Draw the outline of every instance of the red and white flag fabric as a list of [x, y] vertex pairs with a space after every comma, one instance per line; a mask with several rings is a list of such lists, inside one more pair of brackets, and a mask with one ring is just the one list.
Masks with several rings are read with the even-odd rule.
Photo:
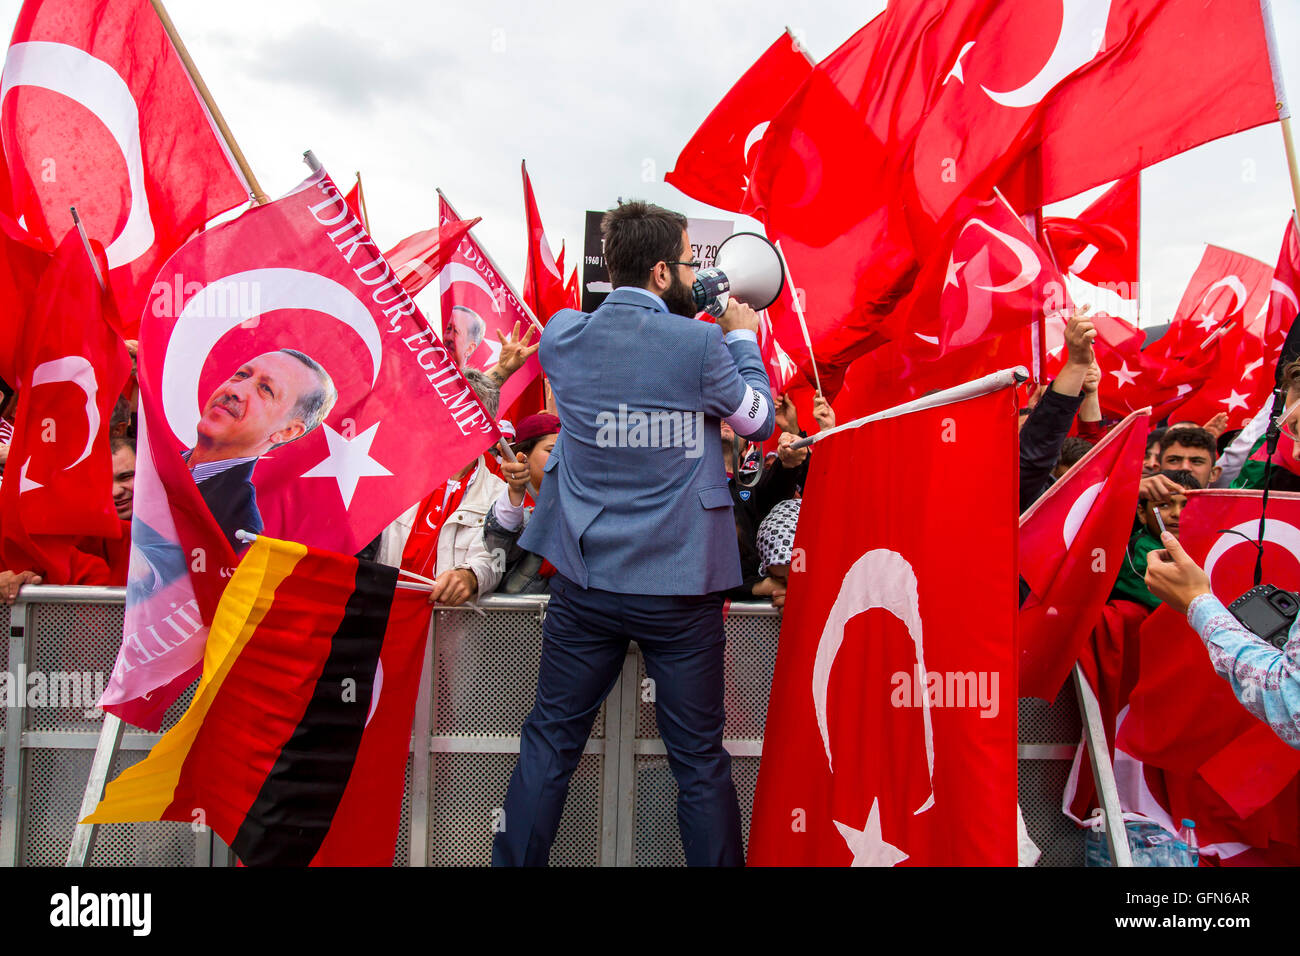
[[468, 221], [453, 220], [432, 229], [420, 231], [402, 240], [383, 255], [387, 260], [409, 295], [414, 296], [435, 280], [472, 227], [482, 220], [480, 216]]
[[19, 15], [0, 80], [0, 138], [3, 142], [7, 182], [0, 186], [0, 206], [51, 250], [73, 226], [68, 207], [75, 205], [91, 237], [104, 245], [109, 265], [109, 281], [119, 306], [123, 336], [138, 339], [140, 315], [157, 271], [166, 258], [213, 217], [250, 199], [248, 190], [149, 0], [26, 0]]
[[0, 378], [10, 389], [14, 388], [18, 375], [16, 366], [19, 349], [31, 311], [37, 288], [51, 261], [50, 254], [39, 248], [39, 244], [6, 215], [0, 211], [0, 341], [7, 343], [7, 347], [0, 349]]
[[1208, 245], [1181, 298], [1167, 332], [1147, 348], [1147, 353], [1169, 360], [1191, 358], [1198, 368], [1206, 364], [1201, 358], [1229, 329], [1229, 324], [1261, 325], [1268, 308], [1272, 269], [1267, 263], [1221, 247]]
[[352, 189], [345, 195], [345, 201], [352, 214], [364, 225], [369, 233], [370, 228], [365, 210], [360, 175], [358, 172], [356, 182]]
[[1285, 339], [1300, 311], [1300, 234], [1294, 212], [1288, 222], [1271, 281], [1264, 338], [1266, 342], [1271, 343]]
[[1026, 326], [1045, 315], [1069, 309], [1070, 301], [1063, 277], [1015, 211], [999, 196], [976, 206], [966, 220], [953, 231], [946, 255], [935, 256], [923, 267], [909, 296], [890, 320], [891, 336], [935, 357]]
[[1119, 181], [1088, 206], [1077, 218], [1047, 217], [1043, 220], [1043, 232], [1060, 268], [1088, 283], [1110, 289], [1126, 299], [1137, 299], [1140, 251], [1140, 174], [1136, 173]]
[[94, 264], [75, 230], [65, 236], [39, 284], [32, 312], [22, 326], [15, 357], [18, 404], [4, 482], [0, 486], [4, 567], [16, 570], [37, 570], [48, 583], [109, 583], [88, 577], [81, 557], [72, 551], [80, 536], [119, 538], [121, 526], [113, 503], [109, 425], [115, 404], [132, 370], [127, 350], [105, 317], [112, 310], [106, 293], [101, 291]]
[[758, 334], [760, 350], [767, 372], [773, 398], [784, 395], [799, 376], [797, 366], [777, 340], [773, 330], [771, 320], [765, 310], [759, 314], [759, 330]]
[[1137, 499], [1150, 418], [1145, 411], [1133, 413], [1113, 429], [1020, 517], [1020, 574], [1031, 590], [1020, 610], [1020, 696], [1053, 701], [1078, 657], [1080, 649], [1097, 622], [1124, 559]]
[[[795, 540], [797, 561], [790, 577], [750, 832], [748, 863], [763, 865], [1017, 865], [1016, 709], [1016, 403], [1013, 389], [1006, 387], [976, 397], [834, 433], [818, 444]], [[961, 549], [947, 546], [953, 514], [961, 513], [963, 533], [982, 542], [978, 568]], [[891, 449], [890, 469], [868, 468], [874, 450]], [[843, 508], [849, 499], [871, 502], [870, 508]], [[954, 486], [954, 468], [967, 477]]]
[[142, 330], [140, 353], [141, 414], [125, 635], [104, 699], [105, 708], [140, 726], [156, 726], [172, 692], [157, 689], [190, 673], [202, 660], [204, 630], [243, 546], [237, 531], [265, 534], [351, 555], [366, 546], [399, 514], [498, 439], [499, 432], [451, 357], [323, 170], [281, 199], [198, 235], [172, 257], [161, 272]]
[[552, 253], [539, 212], [526, 164], [521, 163], [525, 203], [526, 225], [528, 233], [528, 247], [523, 292], [524, 300], [543, 326], [552, 314], [566, 307], [567, 301], [565, 286], [562, 248], [558, 262]]
[[[473, 368], [485, 372], [497, 363], [501, 346], [499, 336], [510, 336], [517, 325], [521, 335], [531, 324], [540, 335], [542, 327], [474, 237], [467, 232], [439, 274], [441, 297], [443, 344], [460, 369]], [[541, 372], [540, 361], [535, 354], [502, 385], [499, 408], [503, 411], [509, 409]], [[446, 198], [440, 194], [440, 221], [444, 226], [461, 218]], [[525, 415], [540, 411], [541, 407], [521, 411]]]
[[682, 150], [673, 169], [664, 174], [664, 180], [693, 198], [719, 208], [740, 212], [749, 181], [749, 172], [770, 121], [798, 89], [813, 68], [811, 60], [788, 29], [765, 51], [720, 100]]
[[[985, 200], [999, 182], [1013, 207], [1034, 208], [1133, 173], [1137, 169], [1214, 138], [1278, 118], [1260, 8], [1256, 0], [1117, 0], [1070, 3], [1045, 11], [1040, 0], [920, 0], [893, 5], [813, 70], [807, 82], [772, 121], [756, 163], [745, 210], [763, 218], [770, 238], [782, 240], [794, 276], [817, 275], [818, 300], [808, 303], [814, 350], [825, 364], [843, 365], [860, 353], [876, 319], [909, 287], [917, 262], [925, 260], [972, 203]], [[1108, 148], [1097, 148], [1094, 133], [1103, 128]], [[1040, 176], [1020, 175], [1016, 163]], [[1181, 67], [1196, 61], [1194, 77]]]

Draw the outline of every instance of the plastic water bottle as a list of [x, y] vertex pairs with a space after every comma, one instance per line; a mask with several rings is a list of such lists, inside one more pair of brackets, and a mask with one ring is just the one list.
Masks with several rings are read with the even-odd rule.
[[1180, 838], [1186, 846], [1187, 859], [1186, 866], [1199, 867], [1199, 850], [1194, 820], [1184, 818], [1181, 822]]

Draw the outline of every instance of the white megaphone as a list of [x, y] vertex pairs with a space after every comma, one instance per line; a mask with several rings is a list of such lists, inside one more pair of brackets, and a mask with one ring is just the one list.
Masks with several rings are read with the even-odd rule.
[[693, 291], [697, 307], [716, 318], [722, 315], [732, 297], [758, 311], [769, 307], [777, 300], [784, 285], [785, 273], [780, 254], [766, 237], [752, 232], [738, 232], [729, 237], [720, 244], [712, 267], [697, 271]]

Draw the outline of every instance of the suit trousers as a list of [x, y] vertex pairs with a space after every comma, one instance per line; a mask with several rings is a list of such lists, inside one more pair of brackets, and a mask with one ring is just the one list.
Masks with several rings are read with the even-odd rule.
[[620, 675], [630, 638], [637, 639], [653, 689], [658, 723], [678, 789], [677, 816], [687, 865], [744, 865], [738, 801], [730, 771], [730, 757], [722, 745], [724, 718], [724, 635], [721, 596], [633, 595], [584, 588], [558, 573], [551, 580], [551, 595], [543, 626], [543, 640], [535, 703], [522, 728], [519, 758], [508, 785], [501, 826], [494, 838], [492, 865], [547, 865], [571, 778], [583, 751], [599, 708]]

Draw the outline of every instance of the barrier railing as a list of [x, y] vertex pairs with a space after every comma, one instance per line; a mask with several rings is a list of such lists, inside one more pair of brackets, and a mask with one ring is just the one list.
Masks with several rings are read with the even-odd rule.
[[[518, 745], [520, 727], [533, 702], [546, 597], [490, 595], [473, 607], [441, 609], [434, 615], [413, 731], [395, 865], [485, 865]], [[114, 661], [121, 636], [122, 588], [24, 587], [10, 613], [9, 640], [0, 645], [0, 670], [26, 691], [0, 710], [0, 865], [64, 865], [104, 721], [93, 705]], [[673, 865], [683, 863], [675, 816], [676, 789], [656, 726], [652, 697], [639, 653], [632, 643], [618, 681], [602, 709], [574, 777], [551, 859], [553, 865]], [[1069, 683], [1055, 703], [1020, 700], [1019, 784], [1026, 828], [1043, 853], [1038, 865], [1082, 865], [1083, 835], [1061, 812], [1061, 794], [1081, 732], [1074, 687]], [[727, 619], [725, 743], [731, 754], [746, 839], [779, 631], [780, 613], [766, 604], [732, 604]], [[210, 831], [187, 824], [166, 822], [101, 826], [86, 861], [91, 865], [229, 866], [230, 853]], [[107, 779], [141, 758], [159, 737], [125, 725]], [[188, 705], [188, 695], [175, 704], [163, 724], [170, 727]], [[32, 693], [31, 675], [44, 677], [44, 695]]]

